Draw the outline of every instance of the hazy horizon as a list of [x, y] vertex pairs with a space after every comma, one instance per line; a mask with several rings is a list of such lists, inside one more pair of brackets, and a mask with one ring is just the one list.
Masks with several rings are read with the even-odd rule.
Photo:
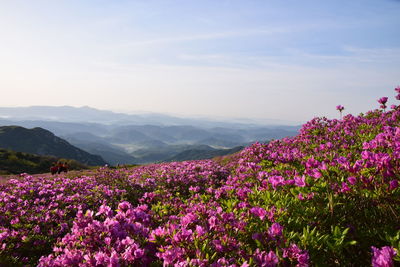
[[389, 103], [395, 103], [393, 88], [400, 84], [400, 23], [398, 19], [400, 0], [308, 1], [159, 1], [22, 1], [3, 1], [0, 5], [0, 70], [2, 74], [0, 81], [3, 96], [0, 100], [0, 107], [33, 106], [87, 106], [98, 109], [124, 113], [149, 112], [185, 117], [269, 120], [304, 122], [316, 116], [338, 117], [335, 105], [345, 105], [345, 113], [358, 114], [378, 107], [377, 98], [389, 96]]
[[[85, 109], [85, 108], [111, 112], [118, 114], [130, 115], [149, 116], [166, 116], [180, 119], [197, 120], [203, 120], [213, 122], [217, 122], [242, 124], [252, 124], [260, 126], [284, 125], [293, 126], [298, 126], [303, 124], [307, 121], [293, 121], [270, 118], [265, 118], [237, 117], [211, 116], [192, 114], [183, 114], [185, 115], [164, 112], [166, 113], [138, 110], [134, 111], [126, 112], [122, 110], [115, 110], [101, 109], [88, 106], [77, 106], [65, 105], [61, 106], [42, 105], [32, 106], [0, 106], [0, 109], [5, 108], [49, 108], [47, 107], [61, 108], [65, 107], [70, 108]], [[0, 111], [0, 119], [14, 119], [18, 118], [25, 119], [33, 116], [29, 114], [22, 116], [14, 116], [2, 115]], [[54, 119], [61, 122], [69, 120], [64, 120], [57, 117], [58, 118]]]

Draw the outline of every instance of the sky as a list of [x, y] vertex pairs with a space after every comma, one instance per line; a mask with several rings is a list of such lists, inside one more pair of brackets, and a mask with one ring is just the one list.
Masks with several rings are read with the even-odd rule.
[[338, 117], [336, 105], [345, 105], [344, 114], [365, 112], [378, 107], [377, 99], [388, 95], [390, 104], [395, 102], [393, 89], [400, 84], [400, 1], [396, 0], [301, 0], [201, 0], [131, 0], [85, 0], [34, 0], [0, 0], [0, 107], [44, 105], [87, 106], [121, 112], [154, 112], [190, 117], [225, 118], [276, 119], [288, 122], [305, 122], [316, 116]]

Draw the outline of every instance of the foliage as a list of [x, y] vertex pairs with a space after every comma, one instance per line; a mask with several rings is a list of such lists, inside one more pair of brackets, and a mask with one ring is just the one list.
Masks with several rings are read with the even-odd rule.
[[14, 174], [27, 173], [34, 174], [48, 172], [51, 166], [58, 161], [61, 161], [69, 165], [70, 169], [75, 170], [79, 170], [87, 168], [86, 166], [74, 160], [58, 158], [50, 156], [43, 156], [21, 152], [17, 152], [0, 148], [0, 170], [2, 175]]

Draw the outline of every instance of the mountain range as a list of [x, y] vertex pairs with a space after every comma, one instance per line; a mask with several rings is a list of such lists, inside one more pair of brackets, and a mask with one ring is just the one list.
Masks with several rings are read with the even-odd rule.
[[70, 144], [66, 141], [56, 136], [49, 131], [38, 127], [32, 129], [28, 129], [18, 126], [2, 126], [0, 129], [0, 147], [6, 149], [19, 152], [23, 152], [40, 155], [52, 156], [60, 158], [73, 159], [84, 164], [94, 166], [107, 164], [100, 156], [91, 154]]
[[231, 152], [231, 149], [244, 146], [256, 142], [266, 142], [273, 139], [296, 135], [300, 126], [282, 125], [259, 125], [250, 120], [249, 123], [219, 122], [213, 120], [180, 118], [161, 114], [142, 114], [134, 115], [94, 109], [87, 107], [78, 108], [66, 106], [60, 107], [38, 106], [40, 107], [0, 108], [0, 125], [17, 125], [28, 128], [40, 127], [49, 130], [57, 136], [64, 139], [72, 145], [95, 155], [99, 155], [107, 162], [113, 165], [120, 164], [141, 164], [155, 162], [169, 161], [174, 159], [181, 160], [209, 157]]

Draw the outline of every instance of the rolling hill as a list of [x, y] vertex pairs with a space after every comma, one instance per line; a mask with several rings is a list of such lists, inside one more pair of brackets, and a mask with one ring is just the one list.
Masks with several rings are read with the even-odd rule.
[[60, 158], [73, 159], [84, 164], [93, 166], [106, 164], [106, 162], [99, 156], [91, 154], [72, 145], [63, 139], [56, 136], [50, 131], [37, 127], [32, 129], [28, 129], [17, 126], [4, 126], [0, 128], [0, 147], [19, 152], [23, 152], [40, 155], [44, 155], [58, 157]]
[[70, 170], [77, 170], [86, 169], [87, 166], [76, 161], [57, 158], [52, 156], [43, 156], [27, 153], [21, 152], [17, 152], [0, 148], [0, 175], [18, 174], [25, 173], [33, 174], [44, 173], [49, 172], [50, 167], [56, 162], [59, 161], [66, 162], [68, 165]]

